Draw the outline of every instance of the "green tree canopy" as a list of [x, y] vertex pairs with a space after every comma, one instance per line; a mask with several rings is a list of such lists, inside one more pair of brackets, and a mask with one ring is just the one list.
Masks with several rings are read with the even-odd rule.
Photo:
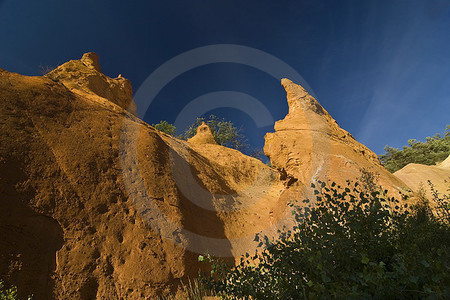
[[264, 153], [262, 149], [252, 149], [248, 143], [246, 138], [242, 133], [242, 129], [236, 127], [233, 123], [234, 122], [212, 115], [208, 117], [200, 117], [196, 119], [192, 125], [190, 125], [183, 135], [176, 136], [176, 127], [166, 121], [161, 121], [156, 124], [152, 124], [156, 129], [177, 138], [186, 140], [192, 137], [196, 134], [198, 126], [205, 122], [210, 128], [216, 142], [220, 145], [238, 150], [252, 157], [262, 160], [264, 159]]
[[158, 130], [167, 134], [172, 135], [170, 136], [175, 136], [176, 128], [175, 126], [171, 124], [164, 120], [156, 124], [152, 124], [153, 127]]
[[404, 146], [402, 150], [387, 146], [385, 148], [385, 154], [379, 156], [380, 160], [386, 169], [393, 173], [410, 163], [416, 163], [428, 165], [432, 165], [438, 162], [445, 160], [450, 154], [450, 125], [447, 125], [444, 137], [439, 134], [437, 134], [432, 137], [427, 137], [425, 142], [421, 142], [414, 139], [409, 140], [407, 146]]

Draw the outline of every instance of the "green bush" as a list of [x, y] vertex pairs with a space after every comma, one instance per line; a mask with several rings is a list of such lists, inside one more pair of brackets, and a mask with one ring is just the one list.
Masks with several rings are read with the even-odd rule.
[[159, 300], [176, 300], [180, 299], [180, 293], [183, 299], [196, 300], [202, 300], [206, 297], [211, 297], [215, 296], [214, 292], [206, 288], [198, 279], [194, 278], [193, 280], [187, 279], [187, 283], [181, 282], [178, 288], [179, 293], [177, 298], [177, 293], [166, 296], [162, 296], [157, 298]]
[[[211, 115], [207, 118], [202, 117], [197, 119], [194, 123], [188, 127], [184, 134], [177, 137], [186, 140], [196, 135], [198, 126], [205, 122], [210, 128], [216, 142], [220, 145], [235, 149], [242, 151], [247, 150], [249, 146], [245, 137], [241, 132], [241, 130], [234, 126], [233, 122], [221, 119], [214, 115]], [[175, 137], [176, 131], [176, 127], [166, 121], [161, 121], [158, 123], [152, 125], [155, 129]], [[262, 150], [254, 150], [249, 152], [255, 157], [259, 155], [260, 157]]]
[[432, 137], [427, 137], [425, 143], [412, 139], [408, 141], [408, 146], [404, 146], [402, 150], [387, 146], [385, 148], [385, 154], [378, 157], [386, 169], [393, 173], [410, 163], [416, 163], [428, 165], [432, 165], [438, 162], [445, 160], [450, 154], [450, 125], [447, 125], [444, 137], [442, 137], [439, 133]]
[[175, 126], [171, 124], [164, 120], [165, 121], [160, 121], [160, 122], [156, 124], [152, 124], [153, 127], [158, 130], [172, 136], [175, 136], [176, 128]]
[[204, 122], [209, 126], [216, 142], [220, 145], [238, 150], [249, 156], [256, 158], [262, 161], [266, 160], [263, 150], [259, 148], [251, 148], [247, 141], [246, 137], [241, 132], [242, 130], [235, 127], [232, 121], [228, 121], [222, 118], [221, 119], [214, 115], [210, 115], [207, 119], [203, 117], [195, 119], [197, 120], [191, 125], [190, 125], [183, 135], [176, 136], [176, 127], [166, 121], [161, 121], [156, 124], [151, 125], [156, 129], [179, 139], [187, 140], [195, 135], [197, 131], [197, 127]]
[[[310, 205], [310, 200], [305, 200], [302, 206], [296, 207], [295, 214], [297, 225], [290, 231], [281, 233], [278, 239], [269, 241], [267, 237], [256, 236], [262, 248], [253, 256], [245, 255], [237, 267], [229, 268], [217, 259], [206, 257], [212, 265], [211, 275], [206, 279], [206, 283], [220, 295], [227, 299], [363, 299], [369, 298], [386, 299], [417, 299], [421, 298], [442, 299], [450, 297], [450, 226], [433, 214], [426, 203], [420, 203], [411, 208], [395, 199], [386, 197], [388, 191], [369, 190], [356, 183], [351, 183], [341, 188], [334, 183], [328, 185], [320, 181], [317, 187], [313, 185], [315, 197], [314, 205]], [[441, 200], [448, 208], [448, 201], [437, 196]]]
[[0, 300], [14, 300], [18, 299], [17, 296], [17, 288], [15, 287], [6, 288], [2, 280], [0, 280]]

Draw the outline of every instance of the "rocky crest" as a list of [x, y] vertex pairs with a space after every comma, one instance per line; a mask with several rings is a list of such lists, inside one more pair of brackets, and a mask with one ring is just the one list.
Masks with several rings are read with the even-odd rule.
[[31, 293], [38, 299], [131, 299], [154, 298], [174, 290], [182, 279], [198, 275], [198, 253], [210, 252], [225, 257], [237, 257], [255, 247], [254, 234], [264, 230], [274, 230], [286, 207], [278, 198], [283, 188], [276, 172], [257, 160], [235, 150], [212, 144], [199, 144], [177, 140], [159, 132], [127, 111], [132, 100], [130, 83], [124, 78], [111, 79], [101, 73], [95, 55], [87, 54], [80, 60], [70, 61], [43, 77], [31, 77], [0, 70], [1, 129], [0, 166], [0, 276], [9, 283], [17, 285], [22, 298]]
[[386, 188], [399, 190], [405, 185], [382, 167], [375, 153], [355, 140], [351, 134], [339, 127], [337, 123], [315, 98], [310, 95], [304, 88], [287, 79], [282, 79], [281, 83], [286, 91], [289, 111], [285, 118], [275, 123], [275, 133], [266, 133], [264, 152], [270, 158], [272, 165], [286, 173], [286, 176], [297, 179], [300, 184], [307, 184], [318, 179], [323, 180], [330, 179], [344, 185], [346, 179], [355, 180], [361, 175], [361, 168], [379, 174], [380, 183]]
[[124, 109], [136, 115], [136, 106], [133, 100], [133, 91], [130, 81], [120, 75], [116, 78], [111, 78], [103, 74], [100, 67], [99, 58], [96, 53], [90, 52], [83, 55], [80, 60], [72, 60], [58, 67], [45, 75], [45, 76], [57, 82], [60, 82], [73, 92], [81, 94], [86, 97], [100, 97], [108, 100], [118, 105]]

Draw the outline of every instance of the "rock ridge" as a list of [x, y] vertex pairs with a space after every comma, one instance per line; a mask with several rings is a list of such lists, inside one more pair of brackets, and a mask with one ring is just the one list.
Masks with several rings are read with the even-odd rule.
[[72, 60], [67, 62], [46, 74], [45, 77], [52, 79], [53, 81], [60, 82], [69, 89], [75, 92], [81, 93], [85, 96], [93, 98], [100, 97], [108, 100], [116, 104], [135, 115], [137, 115], [137, 109], [133, 99], [133, 91], [130, 81], [120, 75], [116, 78], [111, 78], [102, 73], [98, 55], [92, 51], [84, 54], [80, 60]]
[[400, 190], [404, 184], [382, 167], [376, 154], [362, 144], [356, 141], [350, 133], [339, 127], [339, 125], [314, 97], [309, 94], [303, 87], [294, 83], [285, 77], [280, 81], [286, 92], [289, 111], [285, 118], [276, 122], [274, 126], [275, 133], [266, 133], [264, 151], [266, 156], [270, 158], [272, 165], [285, 172], [292, 177], [298, 179], [300, 184], [307, 185], [311, 182], [318, 179], [324, 180], [329, 179], [338, 181], [343, 178], [352, 180], [356, 180], [360, 175], [362, 169], [369, 169], [375, 173], [380, 174], [380, 182], [391, 189]]
[[258, 160], [231, 149], [213, 143], [209, 127], [202, 125], [195, 143], [178, 140], [160, 132], [125, 110], [131, 98], [131, 88], [119, 86], [125, 79], [111, 79], [100, 73], [97, 55], [89, 54], [80, 59], [66, 63], [45, 76], [26, 76], [5, 71], [0, 72], [0, 120], [0, 181], [0, 277], [8, 283], [18, 286], [20, 299], [32, 293], [36, 299], [155, 299], [175, 291], [180, 282], [199, 275], [198, 253], [213, 252], [232, 260], [255, 248], [254, 234], [266, 230], [275, 234], [279, 222], [285, 214], [286, 204], [279, 198], [284, 188], [275, 171]]
[[162, 133], [130, 113], [135, 113], [131, 83], [120, 75], [114, 79], [102, 74], [98, 56], [90, 51], [79, 60], [69, 61], [42, 77], [25, 76], [0, 70], [0, 130], [5, 133], [0, 138], [0, 264], [0, 276], [19, 287], [20, 297], [33, 293], [37, 299], [153, 299], [174, 292], [180, 282], [199, 274], [198, 254], [214, 251], [232, 260], [256, 250], [255, 234], [260, 232], [272, 238], [283, 227], [291, 228], [294, 222], [288, 202], [294, 199], [302, 200], [312, 180], [328, 178], [337, 181], [358, 178], [361, 168], [368, 168], [380, 174], [380, 181], [386, 187], [399, 188], [403, 183], [389, 173], [373, 158], [375, 154], [342, 129], [323, 107], [300, 86], [284, 78], [282, 83], [286, 90], [290, 113], [275, 124], [275, 132], [266, 134], [264, 150], [275, 168], [235, 150], [217, 144], [209, 126], [203, 122], [198, 128], [196, 135], [186, 142]]

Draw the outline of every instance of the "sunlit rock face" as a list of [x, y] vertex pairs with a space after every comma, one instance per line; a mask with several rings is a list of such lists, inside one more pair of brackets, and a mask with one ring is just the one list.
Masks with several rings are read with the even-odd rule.
[[102, 74], [97, 56], [89, 52], [80, 60], [69, 61], [43, 77], [31, 77], [0, 70], [0, 194], [0, 278], [17, 286], [21, 297], [33, 294], [36, 299], [153, 299], [174, 291], [181, 282], [199, 275], [198, 254], [207, 252], [232, 259], [255, 249], [254, 234], [267, 229], [276, 232], [276, 225], [288, 206], [278, 198], [284, 188], [277, 172], [256, 159], [215, 143], [207, 125], [200, 126], [198, 135], [189, 142], [176, 139], [158, 131], [135, 116], [129, 82], [123, 78], [112, 79]]
[[351, 134], [339, 127], [337, 123], [315, 98], [310, 95], [304, 88], [287, 79], [282, 79], [281, 83], [286, 91], [289, 111], [285, 118], [275, 123], [275, 132], [266, 134], [265, 138], [266, 142], [264, 149], [266, 155], [270, 158], [272, 165], [284, 171], [287, 175], [298, 180], [298, 184], [307, 186], [316, 179], [324, 180], [328, 179], [344, 185], [346, 180], [357, 180], [361, 175], [361, 169], [365, 169], [378, 175], [379, 181], [384, 187], [398, 192], [404, 185], [402, 182], [382, 167], [375, 153], [362, 144], [356, 141]]
[[90, 52], [83, 55], [80, 60], [72, 60], [63, 64], [45, 75], [47, 77], [55, 81], [63, 84], [72, 91], [82, 94], [87, 97], [101, 97], [114, 103], [136, 115], [136, 106], [133, 100], [133, 91], [130, 81], [120, 75], [116, 78], [111, 78], [103, 74], [100, 67], [99, 58], [96, 53]]
[[182, 280], [199, 275], [198, 253], [207, 253], [239, 260], [241, 255], [256, 250], [255, 234], [260, 232], [270, 237], [276, 236], [279, 229], [292, 227], [293, 221], [289, 201], [302, 200], [311, 180], [327, 178], [340, 182], [360, 176], [360, 167], [379, 173], [381, 183], [395, 189], [403, 184], [379, 164], [375, 154], [338, 126], [322, 106], [301, 87], [288, 80], [281, 81], [287, 92], [289, 114], [275, 125], [275, 132], [266, 134], [265, 151], [275, 168], [271, 168], [259, 160], [216, 143], [209, 127], [205, 124], [200, 125], [195, 136], [188, 141], [182, 141], [160, 132], [136, 117], [131, 84], [119, 75], [115, 80], [102, 74], [97, 54], [87, 53], [79, 60], [70, 61], [41, 77], [24, 76], [0, 70], [0, 194], [0, 277], [18, 287], [21, 298], [33, 293], [37, 299], [151, 299], [173, 292]]

